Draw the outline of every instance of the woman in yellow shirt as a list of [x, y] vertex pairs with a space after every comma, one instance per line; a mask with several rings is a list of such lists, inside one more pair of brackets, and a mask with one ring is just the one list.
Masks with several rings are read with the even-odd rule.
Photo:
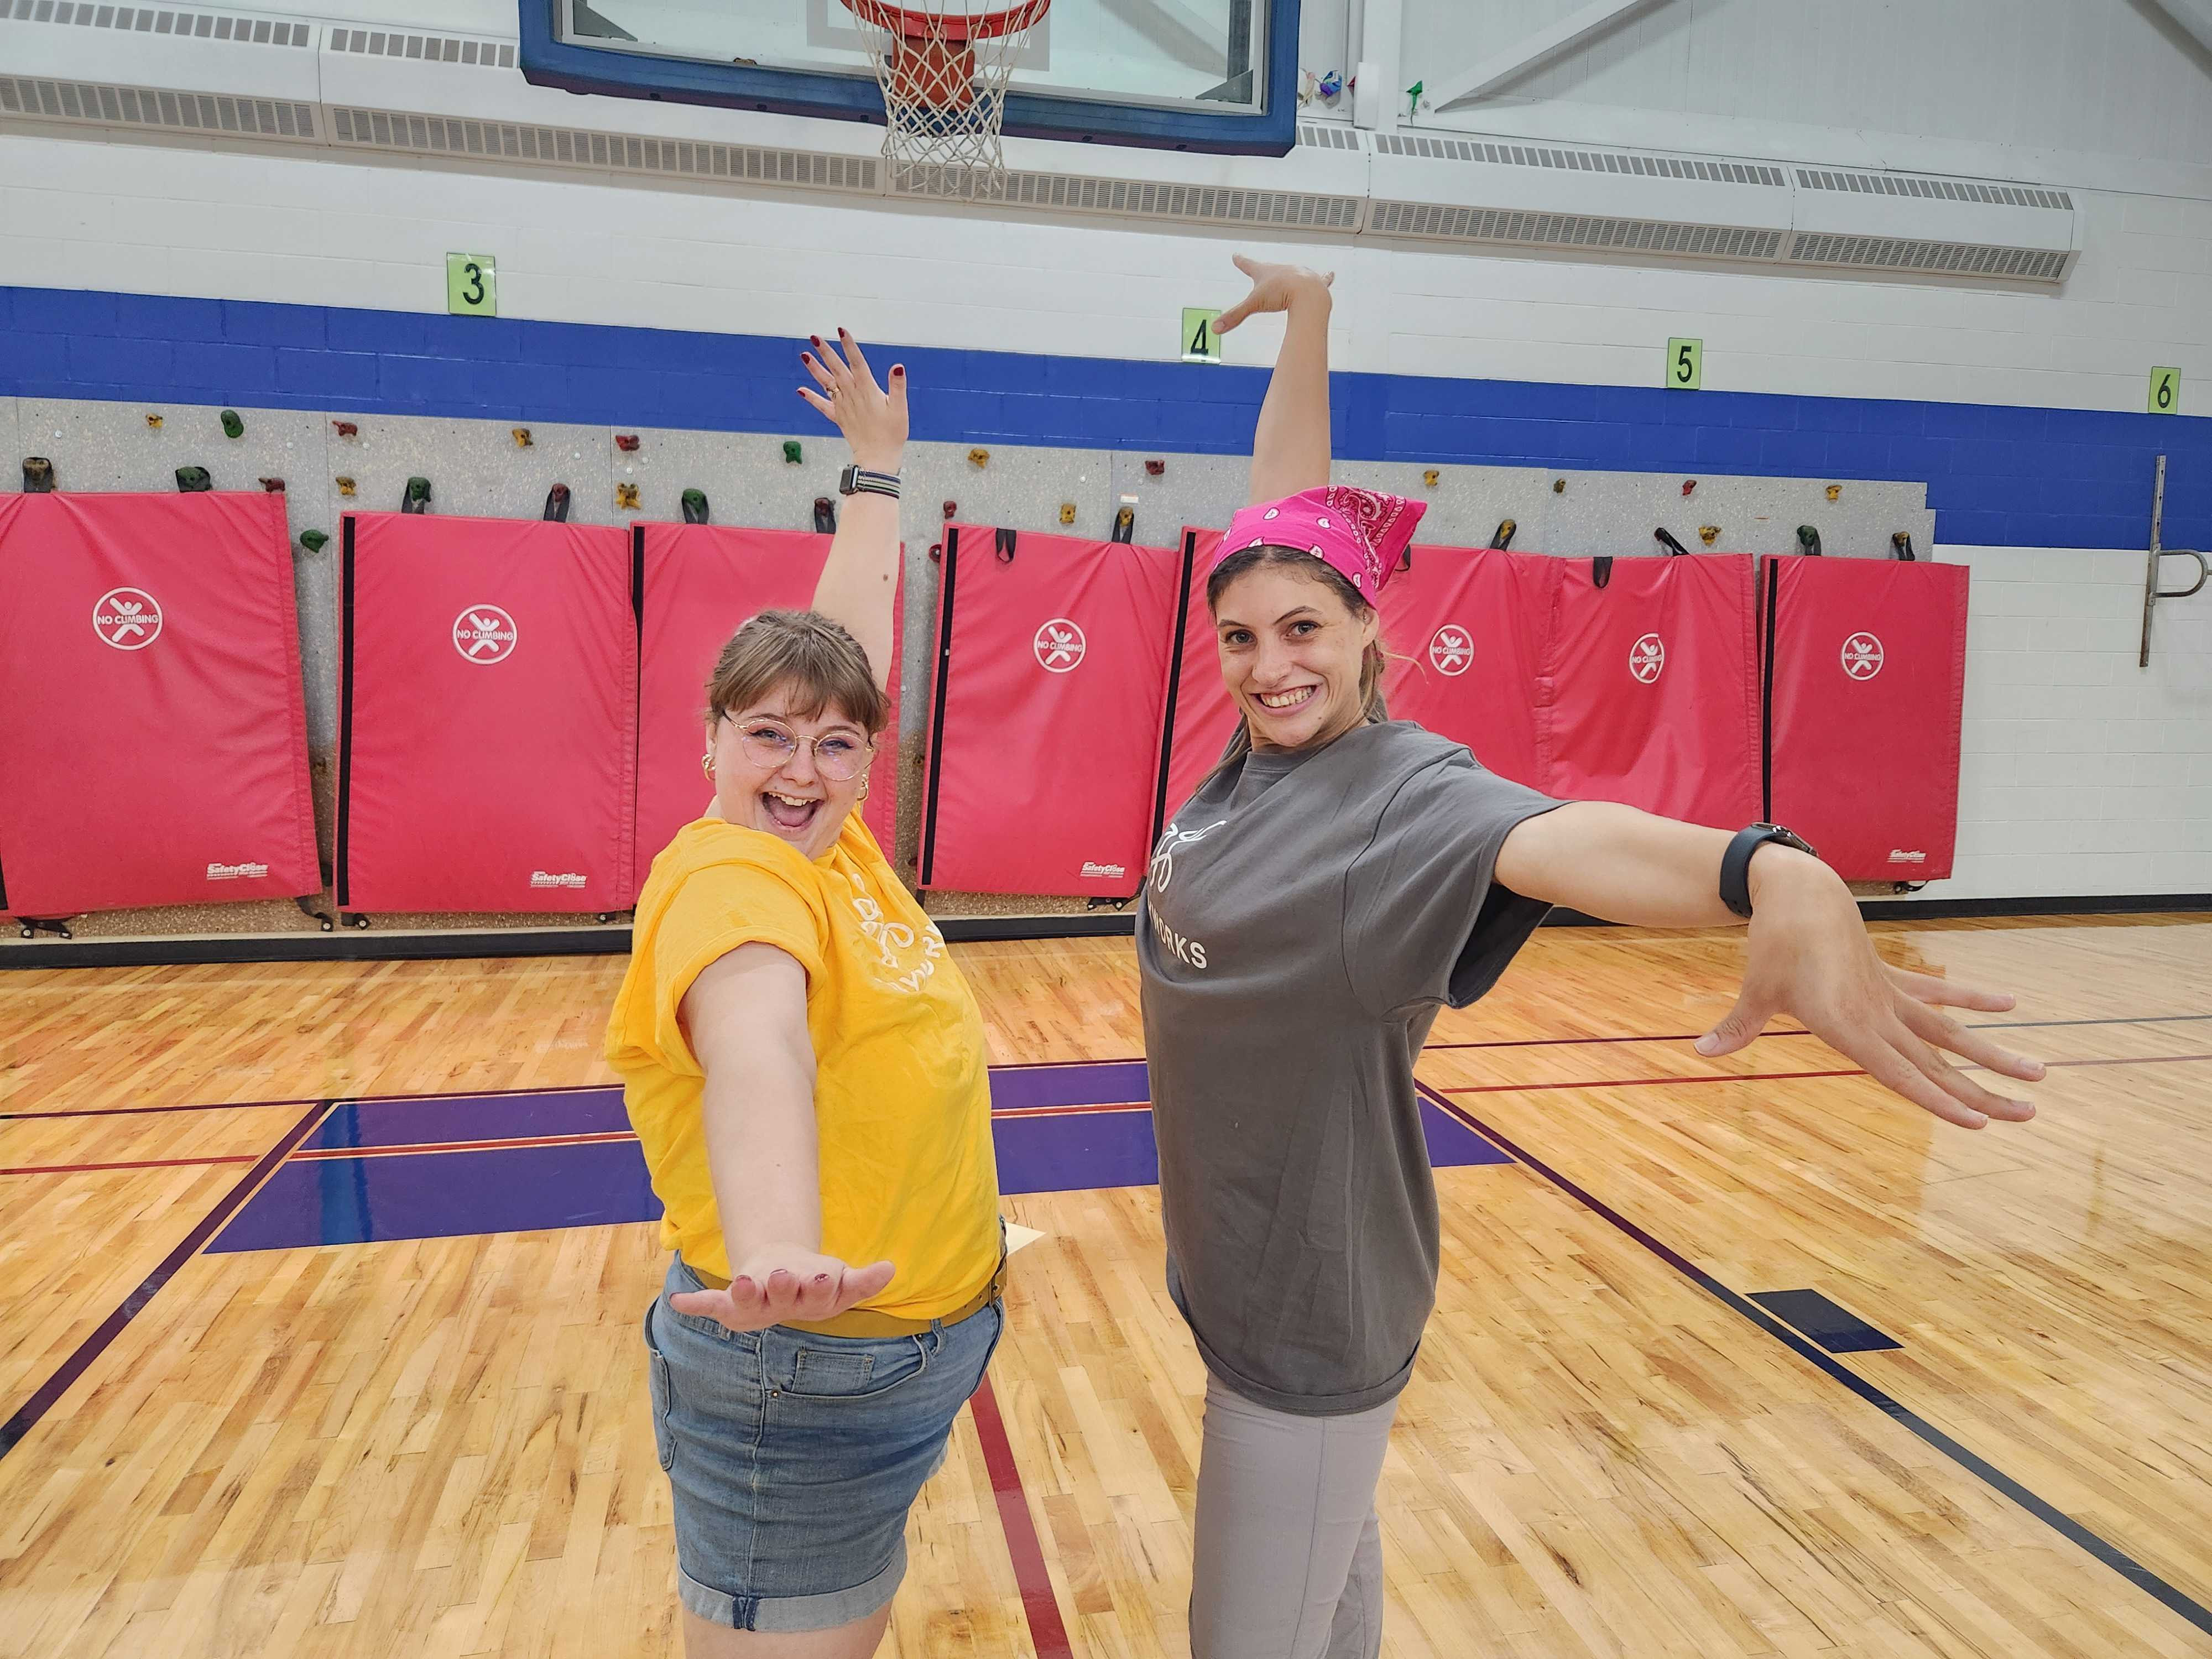
[[857, 811], [883, 726], [899, 547], [896, 479], [908, 427], [903, 368], [880, 389], [857, 344], [840, 331], [842, 354], [816, 339], [803, 361], [821, 389], [800, 393], [842, 429], [859, 470], [811, 611], [763, 612], [726, 645], [709, 682], [705, 768], [714, 804], [657, 857], [637, 907], [633, 957], [605, 1041], [665, 1211], [661, 1237], [677, 1255], [645, 1322], [657, 1450], [672, 1486], [686, 1654], [868, 1659], [905, 1568], [904, 1519], [998, 1342], [1004, 1262], [981, 1012], [934, 927], [892, 872]]

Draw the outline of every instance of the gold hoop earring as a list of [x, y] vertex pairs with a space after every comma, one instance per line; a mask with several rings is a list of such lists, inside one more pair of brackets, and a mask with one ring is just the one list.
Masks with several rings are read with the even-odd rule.
[[702, 760], [702, 771], [707, 778], [712, 780], [714, 775], [714, 754], [711, 749], [703, 753]]
[[869, 778], [864, 774], [857, 797], [858, 801], [866, 801], [869, 796], [870, 783]]

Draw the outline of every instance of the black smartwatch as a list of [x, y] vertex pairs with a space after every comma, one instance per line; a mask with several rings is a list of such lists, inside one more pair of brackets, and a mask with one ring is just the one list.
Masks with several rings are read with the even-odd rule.
[[1750, 860], [1759, 848], [1769, 842], [1778, 842], [1817, 857], [1814, 848], [1798, 835], [1779, 825], [1760, 823], [1746, 827], [1733, 837], [1723, 855], [1719, 878], [1719, 895], [1723, 902], [1733, 914], [1747, 919], [1753, 915], [1747, 878]]
[[878, 493], [897, 500], [901, 492], [901, 481], [898, 474], [868, 471], [849, 464], [843, 469], [839, 480], [840, 495], [848, 496], [861, 493]]

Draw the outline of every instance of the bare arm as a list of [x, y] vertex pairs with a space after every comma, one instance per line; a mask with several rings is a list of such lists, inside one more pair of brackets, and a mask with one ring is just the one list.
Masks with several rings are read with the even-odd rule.
[[1226, 334], [1254, 313], [1279, 311], [1287, 313], [1285, 336], [1257, 424], [1249, 489], [1252, 502], [1272, 501], [1328, 484], [1332, 464], [1328, 357], [1332, 276], [1292, 265], [1264, 264], [1238, 254], [1235, 263], [1255, 283], [1245, 300], [1215, 320], [1215, 333]]
[[[863, 647], [878, 684], [888, 686], [899, 568], [899, 502], [888, 495], [863, 492], [843, 499], [830, 553], [817, 583], [812, 607], [842, 623]], [[842, 428], [856, 465], [865, 470], [896, 473], [900, 467], [908, 428], [906, 374], [902, 365], [893, 366], [889, 393], [878, 386], [858, 342], [840, 329], [841, 353], [816, 337], [802, 361], [822, 392], [799, 387], [799, 395]]]
[[[1745, 975], [1735, 1006], [1697, 1046], [1700, 1054], [1720, 1056], [1747, 1046], [1775, 1015], [1788, 1012], [1896, 1093], [1950, 1122], [1978, 1129], [1992, 1118], [2019, 1122], [2033, 1115], [2033, 1106], [1987, 1091], [1936, 1052], [1947, 1049], [1995, 1073], [2027, 1082], [2042, 1077], [2043, 1065], [2003, 1049], [1940, 1011], [1944, 1005], [1996, 1012], [2013, 1006], [2014, 998], [1888, 969], [1878, 959], [1848, 887], [1820, 860], [1771, 842], [1753, 853], [1747, 877], [1753, 908]], [[1731, 835], [1607, 803], [1579, 801], [1524, 821], [1508, 834], [1495, 866], [1495, 879], [1514, 892], [1611, 921], [1651, 927], [1695, 927], [1741, 925], [1718, 896], [1719, 869]]]
[[671, 1298], [677, 1311], [716, 1319], [731, 1329], [756, 1329], [790, 1319], [825, 1320], [879, 1292], [893, 1276], [890, 1262], [857, 1269], [822, 1254], [818, 1145], [814, 1105], [815, 1059], [807, 1020], [805, 970], [795, 958], [770, 945], [750, 943], [718, 959], [698, 975], [680, 1004], [680, 1018], [705, 1075], [702, 1111], [709, 1170], [733, 1279], [727, 1290], [682, 1294]]

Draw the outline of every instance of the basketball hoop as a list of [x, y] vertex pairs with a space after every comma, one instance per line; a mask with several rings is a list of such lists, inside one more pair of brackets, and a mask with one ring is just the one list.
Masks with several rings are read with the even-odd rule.
[[1024, 0], [1013, 6], [985, 9], [968, 0], [920, 0], [907, 7], [875, 0], [842, 0], [861, 23], [871, 26], [870, 51], [884, 96], [887, 121], [884, 152], [895, 191], [963, 200], [1004, 198], [1007, 178], [1001, 139], [1006, 88], [1013, 64], [1034, 25], [1046, 15], [1052, 0]]

